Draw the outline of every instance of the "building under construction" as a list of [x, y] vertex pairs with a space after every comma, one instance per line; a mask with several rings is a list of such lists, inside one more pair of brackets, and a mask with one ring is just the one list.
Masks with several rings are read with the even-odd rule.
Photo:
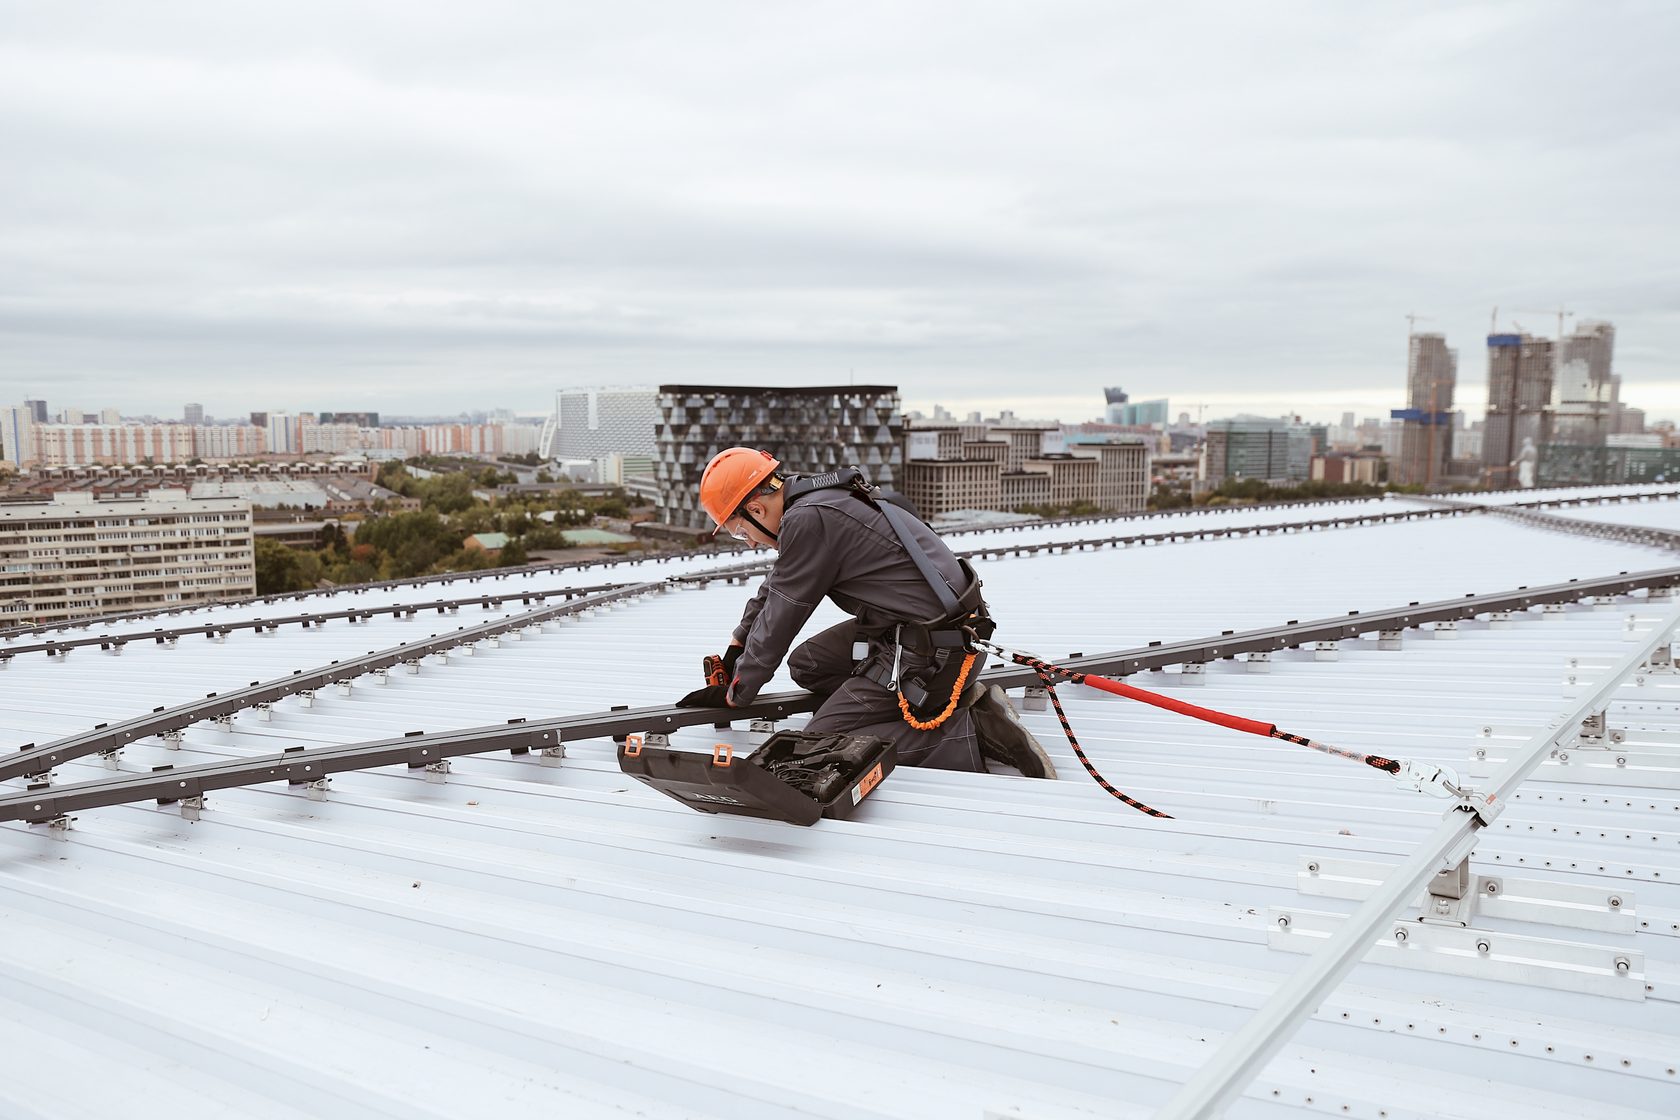
[[1444, 477], [1452, 451], [1451, 411], [1456, 383], [1457, 352], [1446, 345], [1444, 335], [1437, 333], [1413, 333], [1408, 340], [1408, 408], [1393, 412], [1393, 417], [1401, 421], [1401, 447], [1393, 481], [1410, 485], [1429, 485]]
[[1562, 339], [1558, 354], [1554, 391], [1554, 414], [1550, 438], [1555, 443], [1586, 447], [1603, 446], [1606, 436], [1615, 432], [1619, 384], [1612, 371], [1615, 330], [1609, 321], [1582, 321], [1574, 333]]
[[1554, 378], [1554, 342], [1524, 334], [1489, 334], [1488, 339], [1488, 400], [1483, 446], [1484, 482], [1490, 487], [1499, 488], [1517, 485], [1516, 462], [1528, 440], [1537, 450], [1550, 441], [1551, 404]]

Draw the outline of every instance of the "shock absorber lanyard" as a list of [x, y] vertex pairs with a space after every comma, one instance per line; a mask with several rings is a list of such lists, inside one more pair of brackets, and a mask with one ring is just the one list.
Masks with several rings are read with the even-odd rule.
[[1054, 688], [1057, 679], [1079, 684], [1248, 734], [1281, 740], [1337, 757], [1359, 762], [1388, 774], [1405, 787], [1443, 797], [1465, 797], [1457, 775], [1448, 768], [1434, 764], [1394, 759], [1335, 746], [1281, 730], [1274, 724], [1206, 708], [1105, 677], [1070, 670], [1040, 658], [977, 638], [975, 644], [1036, 672], [1048, 694], [1078, 759], [1090, 775], [1110, 794], [1137, 809], [1158, 817], [1168, 816], [1125, 795], [1108, 783], [1089, 761], [1077, 741]]

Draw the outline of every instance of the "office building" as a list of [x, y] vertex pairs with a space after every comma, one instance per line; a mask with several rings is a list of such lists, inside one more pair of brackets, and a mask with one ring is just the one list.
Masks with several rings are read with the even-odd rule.
[[901, 400], [896, 386], [874, 385], [770, 388], [718, 385], [665, 385], [658, 388], [655, 473], [659, 494], [658, 517], [666, 523], [694, 528], [710, 528], [710, 520], [698, 503], [699, 480], [708, 461], [719, 451], [734, 445], [768, 449], [789, 471], [816, 473], [856, 464], [877, 484], [899, 488], [903, 463]]
[[46, 423], [50, 420], [45, 400], [24, 400], [24, 408], [30, 411], [33, 420], [37, 423]]
[[162, 489], [140, 499], [98, 500], [86, 493], [67, 494], [50, 501], [0, 505], [0, 626], [65, 622], [103, 615], [255, 594], [251, 507], [247, 501], [232, 499], [191, 500], [183, 489]]
[[1443, 334], [1421, 333], [1409, 337], [1407, 374], [1408, 408], [1394, 411], [1393, 417], [1401, 422], [1399, 454], [1394, 465], [1394, 482], [1410, 485], [1432, 485], [1445, 476], [1453, 445], [1452, 405], [1456, 382], [1457, 352], [1447, 346]]
[[1205, 463], [1204, 480], [1215, 486], [1228, 479], [1256, 479], [1264, 481], [1280, 481], [1289, 478], [1290, 448], [1288, 425], [1283, 419], [1250, 416], [1210, 421], [1206, 426]]
[[187, 403], [184, 409], [184, 420], [186, 424], [195, 426], [204, 424], [204, 410], [202, 404], [196, 403]]
[[654, 458], [656, 454], [656, 431], [660, 415], [658, 394], [653, 388], [592, 388], [562, 391], [556, 394], [556, 408], [543, 429], [539, 454], [548, 459], [575, 460], [603, 460], [612, 455]]
[[1553, 392], [1554, 342], [1524, 334], [1489, 334], [1488, 339], [1488, 402], [1482, 454], [1485, 484], [1499, 489], [1517, 484], [1516, 462], [1528, 440], [1537, 451], [1550, 441], [1550, 406]]
[[1150, 447], [1134, 438], [1120, 437], [1111, 441], [1070, 444], [1061, 428], [917, 424], [907, 432], [903, 490], [924, 517], [936, 517], [958, 510], [1014, 511], [1026, 506], [1090, 506], [1109, 513], [1143, 510], [1148, 502]]

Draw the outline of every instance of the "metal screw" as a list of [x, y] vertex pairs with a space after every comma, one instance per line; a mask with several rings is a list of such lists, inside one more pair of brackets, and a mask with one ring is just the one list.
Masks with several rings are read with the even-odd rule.
[[1608, 900], [1609, 907], [1613, 909], [1618, 909], [1624, 904], [1620, 896], [1611, 896]]
[[1318, 862], [1315, 861], [1307, 863], [1306, 867], [1307, 871], [1312, 874], [1318, 874], [1320, 870], [1320, 866]]
[[1398, 943], [1404, 944], [1409, 938], [1409, 931], [1402, 927], [1397, 927], [1393, 932], [1393, 939]]
[[1492, 731], [1491, 726], [1485, 726], [1481, 728], [1481, 733], [1485, 736], [1491, 735]]
[[1479, 940], [1476, 945], [1478, 953], [1487, 954], [1491, 951], [1490, 943], [1486, 940]]
[[1494, 880], [1489, 880], [1484, 885], [1485, 892], [1490, 895], [1496, 895], [1499, 891], [1500, 887], [1498, 881]]
[[1291, 918], [1287, 915], [1280, 915], [1277, 919], [1277, 924], [1279, 928], [1286, 929], [1291, 925]]
[[1567, 763], [1569, 756], [1567, 752], [1559, 752], [1557, 756], [1559, 762]]
[[1628, 974], [1631, 970], [1631, 961], [1625, 957], [1618, 956], [1614, 959], [1615, 970], [1620, 974]]
[[1625, 757], [1619, 755], [1616, 759], [1616, 765], [1619, 767], [1625, 767], [1627, 761]]

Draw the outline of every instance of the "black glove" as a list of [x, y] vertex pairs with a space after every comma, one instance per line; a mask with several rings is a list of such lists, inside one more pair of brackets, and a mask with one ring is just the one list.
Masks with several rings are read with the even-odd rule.
[[696, 690], [686, 695], [676, 702], [676, 706], [692, 708], [722, 708], [731, 706], [727, 702], [728, 685], [711, 685]]
[[721, 658], [726, 673], [733, 679], [736, 665], [744, 651], [744, 645], [729, 644]]

